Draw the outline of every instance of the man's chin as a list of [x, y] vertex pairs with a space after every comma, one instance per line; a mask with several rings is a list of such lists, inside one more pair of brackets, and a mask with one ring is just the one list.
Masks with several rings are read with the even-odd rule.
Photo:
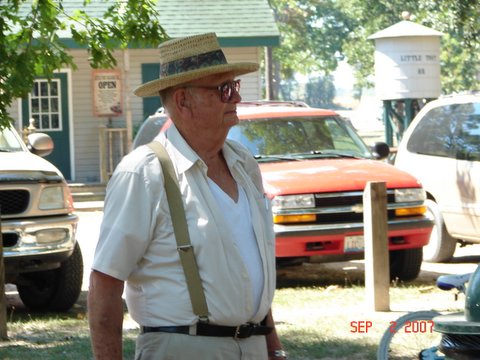
[[238, 116], [237, 115], [232, 113], [233, 114], [227, 114], [224, 118], [224, 124], [229, 126], [233, 126], [238, 124], [239, 120]]

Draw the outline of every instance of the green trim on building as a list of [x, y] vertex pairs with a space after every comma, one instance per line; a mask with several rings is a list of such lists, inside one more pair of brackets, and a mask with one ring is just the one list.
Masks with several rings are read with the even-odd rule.
[[219, 42], [222, 47], [262, 47], [279, 46], [280, 42], [278, 37], [272, 36], [268, 37], [264, 36], [262, 37], [247, 37], [225, 38], [219, 37]]
[[[280, 46], [279, 37], [269, 36], [271, 37], [253, 37], [243, 38], [245, 37], [225, 38], [219, 37], [219, 42], [222, 47], [226, 48], [231, 47], [267, 47]], [[81, 45], [80, 45], [71, 38], [62, 38], [61, 41], [67, 48], [72, 49], [81, 49], [86, 47]], [[131, 46], [130, 49], [134, 49], [137, 47]]]

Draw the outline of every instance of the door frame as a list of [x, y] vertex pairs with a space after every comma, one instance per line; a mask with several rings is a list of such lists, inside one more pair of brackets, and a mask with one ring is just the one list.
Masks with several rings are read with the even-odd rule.
[[[65, 175], [67, 180], [71, 181], [75, 180], [76, 176], [75, 160], [74, 131], [73, 99], [72, 90], [72, 69], [62, 69], [54, 72], [56, 74], [66, 74], [67, 88], [67, 94], [66, 98], [68, 111], [67, 110], [68, 122], [68, 141], [70, 153], [69, 159], [70, 167], [70, 177]], [[18, 120], [16, 128], [19, 132], [23, 131], [22, 127], [23, 119], [23, 99], [19, 97], [18, 102]], [[43, 77], [39, 77], [40, 80]]]

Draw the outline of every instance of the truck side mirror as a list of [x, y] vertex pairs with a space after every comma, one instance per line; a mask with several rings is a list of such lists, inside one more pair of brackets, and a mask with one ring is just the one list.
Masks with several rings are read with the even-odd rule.
[[42, 157], [49, 155], [54, 149], [54, 145], [53, 141], [50, 136], [44, 133], [33, 133], [27, 136], [27, 147], [32, 153]]
[[389, 145], [384, 142], [376, 142], [371, 148], [372, 151], [377, 159], [383, 159], [387, 157], [390, 153], [390, 149]]

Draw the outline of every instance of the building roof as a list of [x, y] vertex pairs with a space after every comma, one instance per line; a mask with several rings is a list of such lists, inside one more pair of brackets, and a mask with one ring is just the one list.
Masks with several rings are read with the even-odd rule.
[[[208, 32], [216, 32], [222, 47], [258, 46], [279, 46], [279, 31], [275, 22], [272, 10], [269, 5], [267, 0], [162, 0], [157, 2], [160, 23], [170, 37], [179, 37]], [[67, 13], [72, 13], [76, 10], [82, 9], [91, 17], [102, 17], [110, 5], [107, 0], [93, 0], [84, 8], [84, 0], [62, 0], [63, 7]], [[74, 43], [70, 41], [71, 37], [70, 33], [67, 29], [59, 34], [60, 38], [65, 39], [68, 46], [76, 47]], [[22, 10], [26, 15], [31, 5], [29, 2], [22, 4]]]
[[443, 36], [443, 33], [427, 27], [407, 20], [403, 20], [368, 37], [368, 39], [377, 39], [384, 38], [401, 37], [424, 36]]
[[279, 44], [279, 32], [274, 20], [273, 11], [269, 6], [267, 0], [168, 0], [162, 0], [160, 10], [160, 22], [170, 37], [179, 37], [194, 33], [202, 33], [211, 31], [216, 32], [222, 46], [270, 46]]

